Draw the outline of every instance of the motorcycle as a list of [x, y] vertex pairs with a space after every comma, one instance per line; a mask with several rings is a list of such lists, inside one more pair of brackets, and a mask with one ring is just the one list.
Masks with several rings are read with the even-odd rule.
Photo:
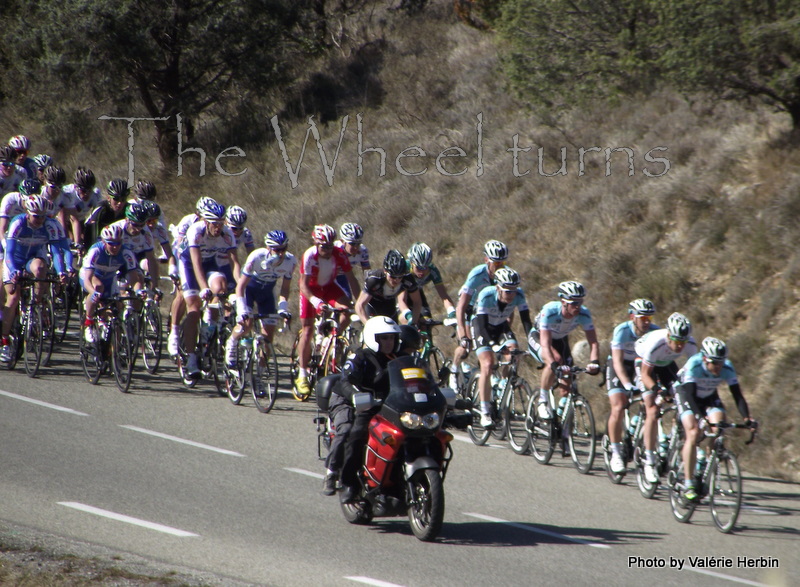
[[[445, 508], [445, 497], [443, 484], [453, 452], [450, 443], [454, 437], [444, 427], [465, 429], [471, 421], [471, 414], [467, 412], [457, 413], [456, 394], [452, 389], [438, 387], [424, 364], [413, 356], [397, 358], [389, 363], [390, 392], [369, 424], [369, 433], [364, 462], [359, 477], [360, 482], [359, 493], [353, 503], [341, 503], [344, 519], [353, 524], [369, 524], [373, 518], [407, 515], [414, 535], [422, 541], [433, 541], [442, 527]], [[379, 405], [370, 393], [355, 393], [352, 399], [357, 412], [368, 410]]]

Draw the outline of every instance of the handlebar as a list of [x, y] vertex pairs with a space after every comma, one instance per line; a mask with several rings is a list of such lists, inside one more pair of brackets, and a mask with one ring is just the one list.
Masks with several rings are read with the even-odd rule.
[[[757, 421], [753, 420], [751, 424], [741, 423], [733, 423], [724, 421], [712, 424], [712, 423], [706, 421], [708, 427], [723, 429], [746, 429], [751, 431], [749, 439], [744, 443], [747, 445], [751, 444], [755, 439], [759, 425]], [[706, 434], [706, 436], [713, 437], [719, 436], [714, 434]]]

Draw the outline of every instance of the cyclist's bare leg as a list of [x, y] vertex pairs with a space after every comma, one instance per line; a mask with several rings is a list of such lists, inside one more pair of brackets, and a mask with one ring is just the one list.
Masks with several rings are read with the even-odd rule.
[[[352, 308], [350, 304], [351, 300], [347, 296], [343, 296], [338, 299], [334, 305], [336, 309], [344, 310]], [[340, 332], [344, 331], [350, 323], [350, 314], [347, 312], [343, 312], [339, 314], [339, 328]]]
[[313, 336], [314, 322], [314, 316], [303, 318], [301, 324], [301, 335], [298, 344], [298, 355], [299, 369], [307, 371], [310, 360], [311, 350], [311, 341]]
[[209, 280], [209, 288], [213, 295], [212, 300], [212, 304], [209, 305], [212, 323], [216, 323], [219, 317], [219, 309], [220, 299], [218, 296], [221, 294], [225, 294], [227, 290], [227, 281], [225, 277], [221, 275], [218, 275]]
[[625, 392], [615, 393], [609, 396], [609, 400], [611, 409], [609, 414], [608, 423], [608, 435], [610, 443], [618, 443], [622, 442], [622, 431], [624, 420], [624, 411], [628, 404], [628, 400]]
[[646, 408], [646, 417], [643, 430], [644, 445], [646, 451], [655, 451], [657, 446], [658, 426], [657, 422], [659, 413], [659, 409], [655, 402], [656, 393], [645, 393], [642, 398]]
[[495, 353], [488, 349], [478, 354], [478, 358], [480, 367], [480, 376], [478, 385], [480, 401], [482, 402], [491, 402], [491, 376], [492, 368], [495, 362]]
[[198, 326], [202, 308], [202, 299], [197, 294], [185, 297], [185, 302], [187, 310], [186, 317], [184, 321], [183, 341], [185, 350], [189, 354], [195, 353], [197, 342]]
[[3, 313], [2, 330], [2, 336], [7, 337], [11, 331], [11, 327], [16, 316], [19, 301], [21, 293], [21, 289], [18, 283], [6, 283], [4, 289], [6, 293], [6, 302]]
[[[42, 258], [36, 258], [31, 261], [30, 268], [30, 272], [35, 279], [45, 279], [47, 272], [47, 264]], [[34, 284], [34, 297], [37, 304], [42, 298], [45, 284], [40, 282]]]
[[186, 311], [186, 305], [184, 297], [181, 290], [177, 289], [171, 307], [172, 324], [171, 326], [174, 331], [177, 332], [181, 321]]
[[684, 467], [684, 475], [686, 480], [693, 479], [696, 460], [696, 448], [698, 443], [703, 437], [696, 417], [693, 413], [683, 414], [681, 419], [686, 437], [682, 452]]
[[[86, 294], [84, 305], [87, 318], [91, 319], [94, 318], [96, 312], [97, 302], [93, 301], [91, 292]], [[103, 294], [104, 292], [104, 286], [101, 280], [93, 275], [91, 281], [91, 286], [93, 287], [93, 291]]]

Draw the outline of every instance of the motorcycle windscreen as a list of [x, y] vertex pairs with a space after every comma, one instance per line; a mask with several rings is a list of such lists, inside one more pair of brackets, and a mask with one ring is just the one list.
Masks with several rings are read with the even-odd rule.
[[408, 411], [418, 412], [438, 410], [446, 401], [443, 395], [439, 392], [438, 388], [425, 363], [413, 356], [404, 356], [389, 362], [387, 366], [390, 379], [390, 393], [385, 401], [386, 405], [399, 412]]

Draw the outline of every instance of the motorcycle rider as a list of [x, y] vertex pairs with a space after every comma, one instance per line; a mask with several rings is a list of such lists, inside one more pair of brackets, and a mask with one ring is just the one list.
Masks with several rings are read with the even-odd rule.
[[[329, 455], [328, 470], [323, 486], [323, 493], [330, 496], [335, 489], [337, 467], [341, 467], [341, 482], [342, 488], [340, 498], [343, 503], [351, 503], [358, 493], [358, 472], [362, 463], [370, 419], [379, 411], [380, 405], [354, 415], [351, 401], [354, 393], [362, 392], [371, 393], [374, 399], [384, 400], [390, 392], [390, 381], [386, 367], [390, 361], [396, 358], [400, 345], [400, 328], [393, 319], [383, 316], [375, 316], [366, 321], [363, 331], [364, 346], [347, 360], [342, 370], [342, 379], [335, 385], [329, 413], [333, 421], [336, 434], [332, 442]], [[343, 422], [346, 418], [343, 412], [350, 412], [352, 423]]]

